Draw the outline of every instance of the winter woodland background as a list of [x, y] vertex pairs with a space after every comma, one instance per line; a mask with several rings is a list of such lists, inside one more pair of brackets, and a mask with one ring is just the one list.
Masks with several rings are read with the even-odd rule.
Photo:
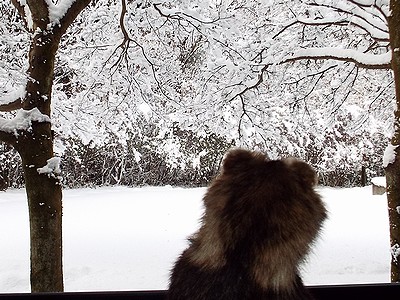
[[[95, 0], [80, 15], [63, 38], [57, 57], [52, 99], [52, 119], [57, 155], [61, 157], [63, 184], [68, 187], [100, 185], [205, 185], [216, 172], [223, 154], [231, 146], [243, 146], [264, 151], [272, 158], [291, 155], [305, 159], [319, 171], [321, 183], [334, 186], [352, 186], [362, 184], [363, 173], [368, 178], [383, 174], [382, 157], [392, 131], [394, 99], [393, 77], [390, 71], [379, 68], [365, 68], [348, 60], [290, 60], [299, 50], [311, 48], [332, 49], [337, 53], [345, 49], [353, 49], [359, 53], [381, 56], [388, 52], [388, 35], [383, 15], [388, 12], [387, 1], [301, 1], [297, 0], [263, 1], [181, 0], [173, 1], [129, 0], [125, 1]], [[18, 14], [8, 0], [0, 0], [0, 103], [7, 103], [23, 92], [26, 81], [27, 57], [29, 37]], [[19, 157], [10, 146], [0, 143], [0, 189], [23, 186]], [[13, 118], [13, 113], [0, 113], [0, 117]]]

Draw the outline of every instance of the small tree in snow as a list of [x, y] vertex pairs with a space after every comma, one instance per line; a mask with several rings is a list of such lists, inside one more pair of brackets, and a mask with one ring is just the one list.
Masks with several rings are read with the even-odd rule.
[[13, 146], [19, 153], [22, 159], [29, 210], [31, 250], [31, 292], [56, 292], [63, 291], [62, 250], [62, 193], [59, 178], [58, 158], [53, 157], [53, 137], [51, 129], [50, 111], [55, 57], [61, 38], [67, 29], [81, 11], [89, 4], [90, 0], [64, 1], [55, 6], [52, 1], [44, 0], [27, 1], [17, 0], [11, 0], [22, 19], [26, 29], [31, 35], [29, 58], [28, 79], [24, 88], [17, 99], [10, 99], [0, 105], [0, 111], [17, 111], [16, 117], [12, 119], [0, 119], [0, 140]]

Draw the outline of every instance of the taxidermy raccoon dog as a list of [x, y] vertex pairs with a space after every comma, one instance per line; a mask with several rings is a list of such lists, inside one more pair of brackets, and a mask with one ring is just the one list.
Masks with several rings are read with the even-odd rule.
[[319, 195], [313, 189], [317, 181], [317, 176], [313, 169], [306, 163], [295, 159], [269, 160], [261, 153], [238, 149], [229, 151], [224, 160], [221, 172], [209, 187], [203, 199], [205, 208], [201, 229], [190, 239], [190, 245], [179, 257], [172, 271], [167, 300], [199, 300], [294, 299], [313, 299], [306, 289], [299, 275], [298, 266], [304, 258], [317, 235], [326, 216], [326, 210]]

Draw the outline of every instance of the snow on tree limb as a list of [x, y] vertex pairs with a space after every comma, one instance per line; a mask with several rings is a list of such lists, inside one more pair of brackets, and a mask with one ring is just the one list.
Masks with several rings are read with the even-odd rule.
[[329, 8], [337, 12], [346, 14], [351, 15], [364, 21], [372, 26], [380, 29], [385, 31], [387, 26], [386, 19], [389, 13], [389, 5], [388, 1], [378, 1], [381, 3], [377, 3], [376, 1], [367, 4], [360, 1], [349, 0], [347, 1], [338, 1], [332, 5], [332, 1], [320, 0], [314, 0], [313, 2], [309, 3], [309, 5]]
[[50, 118], [46, 115], [42, 114], [37, 108], [30, 110], [22, 110], [22, 109], [18, 111], [16, 116], [12, 119], [5, 119], [0, 117], [0, 141], [2, 141], [10, 144], [14, 144], [17, 140], [18, 134], [19, 131], [30, 130], [33, 122], [51, 122]]
[[299, 18], [298, 22], [307, 25], [332, 25], [341, 26], [345, 25], [348, 26], [350, 25], [358, 28], [369, 34], [371, 38], [377, 41], [388, 41], [389, 37], [389, 34], [387, 22], [387, 17], [389, 14], [389, 10], [388, 1], [385, 0], [381, 1], [358, 1], [354, 0], [331, 2], [333, 1], [321, 0], [316, 0], [307, 3], [308, 5], [320, 8], [326, 8], [336, 13], [336, 17], [331, 15], [321, 17], [321, 16], [314, 20], [309, 18], [303, 19]]
[[[56, 5], [52, 4], [48, 4], [49, 16], [52, 26], [59, 25], [60, 33], [63, 34], [76, 18], [83, 9], [87, 7], [91, 0], [64, 0]], [[48, 3], [51, 3], [51, 0], [44, 0]]]
[[373, 40], [384, 42], [389, 42], [389, 35], [387, 26], [384, 26], [381, 24], [378, 25], [372, 24], [365, 20], [351, 15], [344, 15], [339, 17], [334, 18], [330, 17], [315, 19], [298, 17], [296, 20], [291, 21], [280, 30], [274, 37], [276, 37], [284, 31], [293, 26], [298, 24], [302, 25], [311, 26], [347, 26], [351, 25], [357, 27], [370, 35]]
[[54, 28], [57, 24], [61, 30], [61, 34], [65, 32], [79, 13], [87, 6], [90, 0], [65, 0], [55, 4], [50, 0], [37, 0], [33, 1], [23, 0], [11, 0], [12, 4], [15, 6], [19, 13], [23, 18], [26, 26], [29, 31], [35, 31], [37, 27], [43, 29], [48, 28], [46, 29]]
[[20, 15], [24, 21], [26, 27], [29, 31], [33, 31], [33, 24], [32, 15], [29, 7], [26, 2], [26, 0], [11, 0], [11, 2], [17, 10]]
[[14, 118], [10, 120], [2, 118], [0, 118], [0, 131], [13, 134], [17, 136], [19, 131], [24, 130], [29, 130], [33, 122], [51, 122], [50, 118], [46, 115], [41, 113], [36, 107], [31, 110], [19, 110]]
[[391, 52], [387, 52], [383, 54], [378, 54], [378, 55], [359, 52], [359, 51], [351, 49], [342, 49], [336, 48], [326, 47], [324, 48], [316, 48], [302, 49], [294, 52], [293, 55], [283, 60], [281, 63], [293, 62], [295, 61], [307, 59], [316, 60], [328, 59], [349, 62], [353, 63], [359, 67], [367, 69], [391, 69]]
[[59, 24], [60, 20], [64, 17], [71, 6], [75, 1], [76, 0], [68, 0], [60, 1], [56, 4], [52, 3], [54, 2], [50, 0], [45, 0], [48, 6], [49, 14], [49, 21], [54, 24]]

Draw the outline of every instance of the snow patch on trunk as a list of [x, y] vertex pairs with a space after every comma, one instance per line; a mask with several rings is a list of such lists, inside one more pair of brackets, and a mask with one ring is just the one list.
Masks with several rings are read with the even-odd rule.
[[389, 144], [386, 148], [384, 152], [383, 163], [383, 167], [385, 168], [390, 164], [391, 164], [395, 161], [396, 155], [395, 151], [399, 145], [395, 145]]
[[43, 167], [39, 168], [37, 168], [37, 172], [40, 174], [46, 174], [50, 177], [59, 178], [59, 174], [61, 174], [60, 161], [61, 161], [60, 157], [53, 157], [47, 160], [47, 164]]
[[399, 244], [396, 243], [396, 244], [391, 247], [391, 252], [393, 260], [393, 261], [397, 262], [399, 260], [400, 254], [400, 248]]

